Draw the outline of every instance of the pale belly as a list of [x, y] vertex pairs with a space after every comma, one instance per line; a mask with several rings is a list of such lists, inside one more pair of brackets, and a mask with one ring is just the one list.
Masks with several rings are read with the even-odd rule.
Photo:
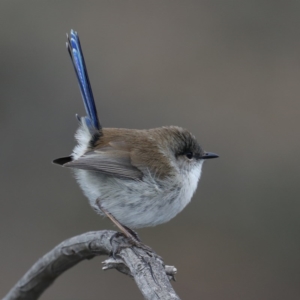
[[155, 181], [150, 177], [141, 181], [136, 181], [128, 179], [121, 179], [107, 176], [97, 172], [82, 170], [74, 170], [76, 178], [85, 195], [96, 212], [103, 215], [97, 204], [99, 198], [101, 205], [117, 219], [122, 224], [132, 228], [136, 228], [154, 226], [168, 221], [177, 215], [190, 201], [196, 189], [201, 172], [201, 167], [188, 175], [178, 178], [174, 178], [167, 181]]

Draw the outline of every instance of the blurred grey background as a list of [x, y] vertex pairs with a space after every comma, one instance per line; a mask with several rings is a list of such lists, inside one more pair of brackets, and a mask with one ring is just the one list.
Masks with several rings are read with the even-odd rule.
[[[300, 238], [299, 130], [300, 122], [300, 1], [118, 1], [0, 1], [0, 134], [1, 138], [0, 157], [0, 268], [1, 272], [0, 297], [4, 295], [38, 258], [65, 239], [88, 231], [114, 228], [110, 222], [97, 216], [89, 206], [69, 170], [51, 164], [52, 159], [69, 154], [75, 144], [73, 135], [77, 127], [75, 113], [85, 114], [72, 65], [65, 48], [66, 33], [72, 28], [79, 32], [101, 121], [107, 127], [148, 128], [166, 125], [177, 125], [190, 129], [206, 150], [218, 153], [220, 158], [206, 163], [198, 191], [186, 209], [169, 223], [153, 228], [138, 230], [142, 239], [162, 256], [167, 264], [174, 264], [179, 271], [174, 288], [183, 299], [300, 299], [300, 272], [299, 268]], [[40, 299], [142, 299], [133, 281], [115, 271], [103, 272], [101, 268], [102, 257], [81, 263], [62, 275]]]

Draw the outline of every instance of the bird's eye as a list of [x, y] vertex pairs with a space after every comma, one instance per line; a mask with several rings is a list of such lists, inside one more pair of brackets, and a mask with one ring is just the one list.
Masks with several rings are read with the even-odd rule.
[[185, 155], [188, 159], [192, 159], [193, 157], [193, 152], [186, 152]]

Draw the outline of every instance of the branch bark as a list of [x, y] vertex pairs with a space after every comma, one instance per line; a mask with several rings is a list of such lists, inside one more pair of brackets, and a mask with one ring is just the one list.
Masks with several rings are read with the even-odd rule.
[[[106, 230], [104, 231], [89, 232], [69, 239], [64, 241], [38, 260], [20, 280], [16, 284], [2, 300], [35, 300], [51, 285], [58, 276], [84, 259], [91, 259], [96, 256], [103, 255], [109, 255], [113, 249], [110, 241], [115, 232]], [[132, 276], [145, 299], [158, 300], [180, 300], [173, 289], [170, 283], [177, 271], [175, 267], [169, 266], [165, 266], [162, 261], [154, 252], [150, 253], [140, 248], [132, 247], [121, 250], [116, 259], [110, 257], [102, 263], [104, 264], [103, 270], [114, 268], [123, 273]]]

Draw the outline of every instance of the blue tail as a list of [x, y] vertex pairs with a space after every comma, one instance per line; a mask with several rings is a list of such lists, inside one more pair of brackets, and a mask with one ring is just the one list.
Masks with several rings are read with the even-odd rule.
[[68, 51], [71, 57], [72, 61], [77, 77], [80, 89], [84, 104], [86, 112], [88, 116], [85, 117], [86, 123], [92, 132], [96, 129], [100, 130], [101, 126], [98, 119], [97, 112], [92, 91], [87, 71], [83, 54], [81, 47], [79, 38], [77, 32], [71, 29], [70, 34], [70, 38], [67, 34], [68, 39], [67, 46]]

